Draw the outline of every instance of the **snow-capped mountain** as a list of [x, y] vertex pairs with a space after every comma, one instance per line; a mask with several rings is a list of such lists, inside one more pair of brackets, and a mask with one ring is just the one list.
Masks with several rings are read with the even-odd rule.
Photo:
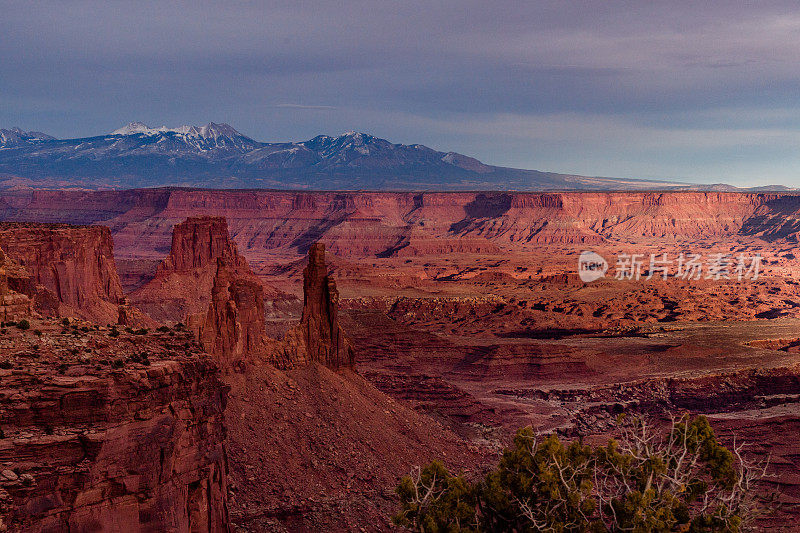
[[16, 146], [27, 144], [33, 144], [42, 141], [52, 140], [55, 138], [40, 132], [32, 131], [26, 132], [17, 127], [14, 127], [10, 129], [0, 129], [0, 148]]
[[156, 150], [178, 150], [184, 145], [190, 149], [202, 152], [211, 151], [229, 151], [245, 153], [255, 149], [262, 144], [252, 139], [243, 135], [228, 124], [220, 124], [210, 123], [204, 126], [191, 126], [185, 125], [175, 128], [168, 128], [164, 126], [157, 128], [151, 128], [140, 122], [132, 122], [114, 131], [110, 135], [125, 137], [141, 137], [142, 141]]
[[420, 144], [397, 144], [362, 132], [348, 132], [338, 136], [320, 135], [304, 142], [262, 143], [242, 134], [229, 125], [210, 123], [204, 126], [150, 127], [141, 122], [132, 122], [105, 135], [73, 139], [56, 139], [40, 132], [25, 132], [18, 128], [0, 131], [0, 173], [26, 178], [36, 183], [71, 182], [87, 187], [133, 187], [179, 185], [185, 186], [262, 188], [277, 187], [325, 189], [537, 189], [634, 189], [671, 187], [677, 184], [606, 178], [588, 178], [535, 171], [489, 166], [473, 158], [453, 152], [440, 152]]

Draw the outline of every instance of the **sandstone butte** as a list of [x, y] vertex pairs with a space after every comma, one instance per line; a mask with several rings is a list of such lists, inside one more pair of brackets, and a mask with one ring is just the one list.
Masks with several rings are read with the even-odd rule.
[[[292, 458], [298, 437], [286, 429], [260, 442], [247, 433], [258, 423], [265, 425], [258, 433], [271, 431], [265, 421], [279, 412], [293, 420], [291, 431], [308, 436], [327, 431], [358, 433], [359, 446], [367, 446], [358, 457], [328, 456], [327, 492], [342, 490], [354, 480], [336, 477], [350, 466], [379, 472], [383, 464], [393, 464], [392, 474], [380, 474], [384, 484], [434, 448], [458, 456], [459, 438], [423, 416], [394, 403], [353, 372], [353, 350], [337, 322], [337, 287], [328, 275], [321, 243], [311, 246], [304, 284], [305, 302], [301, 321], [281, 341], [265, 336], [263, 289], [228, 237], [224, 219], [202, 217], [177, 225], [171, 254], [159, 272], [192, 276], [201, 268], [214, 273], [206, 314], [198, 314], [197, 328], [191, 331], [181, 324], [149, 333], [76, 318], [61, 321], [57, 313], [76, 311], [60, 298], [53, 318], [33, 310], [31, 298], [8, 288], [31, 285], [33, 279], [57, 285], [71, 279], [69, 302], [94, 305], [95, 316], [125, 315], [127, 303], [119, 295], [106, 228], [29, 225], [12, 226], [18, 231], [3, 233], [3, 243], [38, 274], [32, 276], [13, 259], [0, 253], [0, 310], [5, 320], [30, 320], [30, 329], [9, 328], [0, 338], [0, 528], [14, 531], [231, 531], [231, 515], [246, 525], [251, 505], [280, 506], [282, 498], [273, 494], [272, 501], [262, 502], [264, 487], [291, 486], [306, 472], [303, 457]], [[272, 391], [264, 392], [265, 379], [270, 388], [302, 383], [304, 398], [283, 409]], [[285, 455], [268, 464], [248, 462], [267, 448]], [[318, 487], [297, 488], [289, 499], [318, 497]], [[392, 459], [381, 459], [389, 452], [379, 431], [398, 432], [390, 439]], [[388, 509], [371, 506], [370, 518], [385, 522]], [[56, 258], [54, 272], [43, 273], [43, 257]], [[81, 278], [73, 261], [83, 261], [93, 258]], [[80, 242], [88, 245], [77, 259], [66, 259]], [[339, 414], [341, 400], [350, 403], [349, 415]], [[316, 520], [330, 523], [333, 515], [325, 510]], [[224, 415], [230, 393], [236, 411]], [[229, 488], [229, 452], [234, 465]], [[337, 393], [333, 398], [319, 398], [326, 390]]]

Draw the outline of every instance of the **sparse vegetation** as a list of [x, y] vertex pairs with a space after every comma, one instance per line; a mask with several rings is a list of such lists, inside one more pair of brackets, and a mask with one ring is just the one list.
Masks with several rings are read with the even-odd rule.
[[666, 435], [661, 435], [638, 418], [620, 424], [620, 438], [609, 440], [605, 446], [588, 446], [577, 440], [566, 445], [553, 435], [541, 439], [530, 427], [519, 430], [510, 449], [505, 450], [497, 467], [488, 473], [483, 481], [475, 483], [448, 472], [441, 463], [435, 462], [403, 478], [396, 490], [402, 506], [394, 518], [396, 524], [424, 532], [456, 531], [651, 532], [738, 532], [750, 529], [758, 510], [752, 485], [765, 474], [765, 465], [750, 464], [741, 456], [741, 445], [730, 450], [721, 445], [705, 417], [691, 418], [687, 416], [674, 422]]

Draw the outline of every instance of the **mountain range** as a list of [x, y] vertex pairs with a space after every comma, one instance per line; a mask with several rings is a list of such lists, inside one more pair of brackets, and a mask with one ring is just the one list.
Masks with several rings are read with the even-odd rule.
[[[0, 129], [0, 174], [5, 175], [4, 186], [46, 187], [125, 188], [168, 186], [224, 188], [292, 188], [334, 190], [425, 190], [636, 190], [697, 188], [684, 183], [571, 175], [487, 165], [474, 158], [454, 152], [441, 152], [419, 144], [397, 144], [361, 132], [348, 132], [338, 136], [320, 135], [303, 142], [260, 142], [242, 134], [228, 124], [152, 128], [140, 122], [133, 122], [108, 134], [85, 138], [59, 139], [40, 132], [27, 132], [18, 128]], [[717, 189], [729, 186], [708, 186]]]

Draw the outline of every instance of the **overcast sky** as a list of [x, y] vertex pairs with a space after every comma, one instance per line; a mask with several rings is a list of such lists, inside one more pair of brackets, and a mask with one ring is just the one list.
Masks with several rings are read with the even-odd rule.
[[773, 183], [800, 186], [800, 8], [796, 3], [686, 2], [447, 1], [203, 2], [0, 2], [0, 127], [18, 126], [62, 137], [79, 137], [108, 132], [134, 119], [152, 126], [225, 122], [260, 141], [304, 140], [321, 133], [334, 135], [349, 130], [364, 131], [399, 143], [418, 143], [471, 155], [491, 164], [580, 174], [758, 185]]

